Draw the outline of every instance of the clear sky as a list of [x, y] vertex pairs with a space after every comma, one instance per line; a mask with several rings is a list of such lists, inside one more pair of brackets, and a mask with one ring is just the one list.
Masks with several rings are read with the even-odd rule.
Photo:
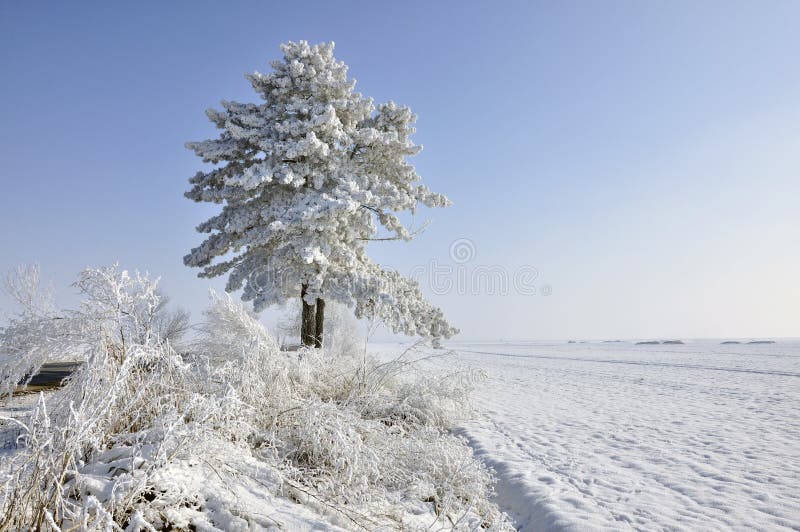
[[[512, 338], [753, 337], [800, 336], [800, 1], [504, 2], [18, 2], [0, 0], [0, 272], [22, 263], [37, 262], [69, 301], [68, 285], [82, 267], [114, 263], [160, 275], [164, 289], [197, 317], [211, 285], [182, 264], [182, 256], [202, 240], [192, 229], [216, 210], [183, 198], [188, 179], [202, 164], [183, 144], [217, 135], [203, 113], [222, 99], [256, 100], [243, 75], [280, 56], [279, 43], [289, 40], [336, 41], [336, 56], [347, 63], [363, 94], [408, 105], [419, 115], [417, 141], [426, 147], [414, 162], [428, 186], [452, 197], [454, 207], [425, 214], [433, 223], [414, 243], [373, 243], [371, 253], [378, 262], [421, 278], [425, 289], [467, 339]], [[500, 286], [459, 287], [459, 280], [486, 276], [485, 272], [506, 273], [510, 280], [507, 296]], [[462, 264], [450, 256], [453, 241], [470, 246], [475, 255]], [[452, 289], [439, 277], [433, 287], [426, 272], [448, 268]], [[525, 281], [523, 291], [514, 287], [514, 275]]]

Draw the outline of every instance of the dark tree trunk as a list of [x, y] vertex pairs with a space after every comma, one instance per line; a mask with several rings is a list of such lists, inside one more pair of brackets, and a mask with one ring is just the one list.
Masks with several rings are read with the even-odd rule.
[[307, 285], [303, 284], [301, 288], [302, 315], [301, 326], [301, 342], [303, 346], [315, 346], [316, 324], [316, 315], [315, 306], [307, 304], [305, 300]]
[[321, 348], [323, 340], [324, 316], [325, 302], [322, 298], [317, 298], [316, 301], [315, 332], [315, 344], [314, 344], [316, 348]]

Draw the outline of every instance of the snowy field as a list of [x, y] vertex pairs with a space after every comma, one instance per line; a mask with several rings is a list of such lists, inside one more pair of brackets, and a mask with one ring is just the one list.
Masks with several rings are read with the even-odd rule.
[[[636, 345], [629, 343], [538, 344], [534, 343], [448, 344], [460, 353], [454, 359], [431, 362], [441, 369], [470, 366], [486, 370], [489, 380], [475, 392], [482, 419], [465, 424], [461, 430], [478, 454], [497, 471], [499, 479], [497, 500], [523, 530], [567, 530], [574, 529], [763, 530], [800, 529], [800, 341], [782, 341], [772, 345], [722, 345], [717, 340], [674, 345]], [[398, 348], [384, 344], [373, 349], [391, 351]]]

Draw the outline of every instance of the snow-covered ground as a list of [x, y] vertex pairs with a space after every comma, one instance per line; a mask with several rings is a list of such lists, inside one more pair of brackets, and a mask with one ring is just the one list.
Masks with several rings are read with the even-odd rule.
[[[489, 380], [475, 392], [475, 400], [483, 418], [462, 425], [461, 430], [478, 454], [495, 469], [499, 478], [497, 499], [522, 530], [619, 529], [741, 530], [800, 529], [800, 341], [781, 341], [773, 345], [721, 345], [717, 340], [674, 345], [636, 345], [627, 342], [560, 344], [515, 343], [449, 344], [458, 351], [457, 359], [431, 361], [442, 369], [471, 366], [486, 370]], [[394, 351], [397, 346], [377, 345], [373, 350]]]

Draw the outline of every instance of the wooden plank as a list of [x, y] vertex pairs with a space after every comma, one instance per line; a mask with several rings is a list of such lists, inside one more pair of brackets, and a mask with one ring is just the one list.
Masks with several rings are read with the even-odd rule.
[[30, 380], [26, 386], [22, 386], [24, 379], [15, 391], [15, 393], [31, 392], [57, 388], [61, 386], [64, 379], [71, 375], [83, 362], [54, 362], [44, 364], [40, 369]]

